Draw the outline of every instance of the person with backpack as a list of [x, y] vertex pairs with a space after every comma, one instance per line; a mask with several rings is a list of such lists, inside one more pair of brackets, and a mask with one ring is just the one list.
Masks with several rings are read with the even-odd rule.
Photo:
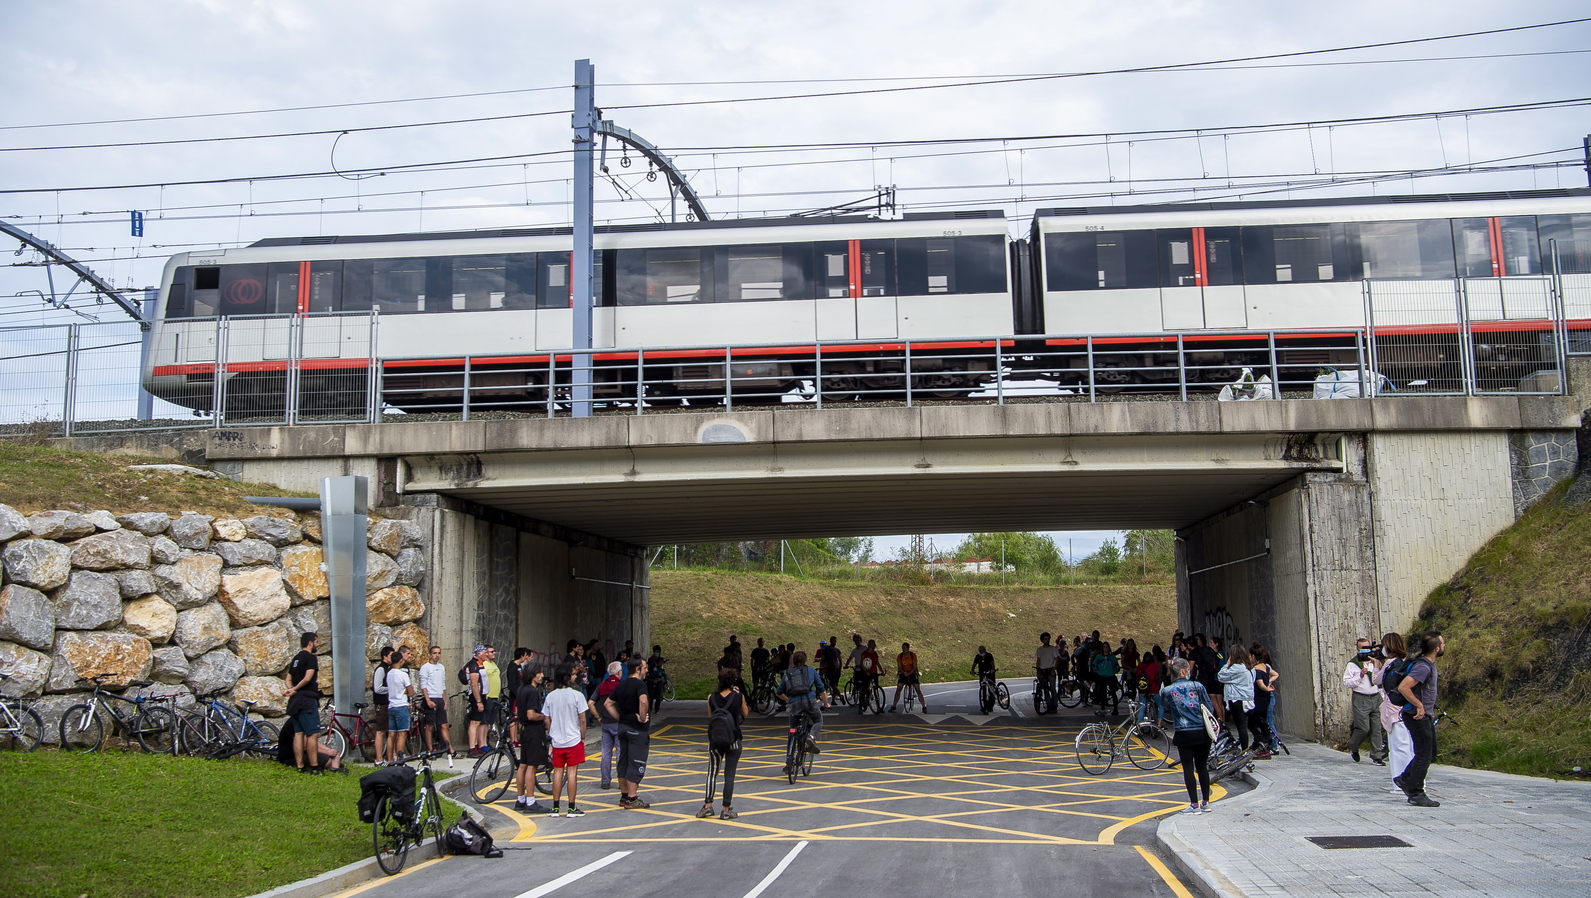
[[1378, 668], [1374, 676], [1374, 684], [1381, 689], [1381, 702], [1378, 712], [1386, 737], [1390, 775], [1394, 781], [1395, 791], [1401, 793], [1401, 788], [1397, 788], [1397, 782], [1413, 757], [1413, 745], [1407, 728], [1403, 722], [1401, 714], [1402, 704], [1401, 697], [1389, 693], [1385, 687], [1386, 673], [1395, 667], [1401, 672], [1407, 667], [1407, 645], [1402, 634], [1388, 633], [1383, 635], [1381, 642], [1386, 661]]
[[483, 644], [479, 644], [474, 647], [473, 657], [458, 672], [459, 682], [469, 688], [466, 697], [467, 736], [470, 743], [469, 755], [477, 758], [486, 753], [486, 736], [488, 725], [487, 702], [489, 683], [484, 665], [487, 659], [488, 647]]
[[391, 645], [383, 645], [379, 653], [379, 661], [375, 667], [372, 678], [372, 713], [370, 719], [373, 731], [375, 758], [377, 764], [395, 761], [396, 757], [388, 757], [388, 713], [389, 697], [386, 682], [387, 672], [391, 669], [394, 650]]
[[821, 731], [822, 723], [822, 709], [829, 706], [829, 695], [820, 675], [806, 664], [807, 658], [805, 651], [796, 651], [793, 656], [793, 666], [784, 674], [779, 687], [779, 696], [786, 702], [792, 727], [797, 725], [801, 715], [806, 715], [811, 722], [808, 737], [808, 750], [814, 755], [819, 754], [821, 750], [816, 741]]
[[709, 695], [707, 702], [709, 713], [707, 728], [708, 746], [711, 755], [709, 773], [706, 784], [704, 805], [696, 814], [696, 818], [708, 818], [714, 815], [715, 775], [721, 770], [723, 777], [723, 799], [719, 819], [732, 820], [738, 816], [732, 808], [735, 775], [741, 753], [742, 722], [750, 712], [744, 695], [739, 687], [739, 678], [733, 670], [721, 669], [716, 692]]
[[1159, 694], [1163, 685], [1163, 666], [1166, 662], [1165, 652], [1157, 645], [1145, 654], [1134, 673], [1136, 691], [1141, 701], [1137, 716], [1138, 723], [1148, 719], [1158, 722], [1163, 715], [1159, 698]]
[[1119, 714], [1120, 691], [1118, 651], [1112, 651], [1108, 641], [1100, 641], [1091, 663], [1095, 681], [1095, 705], [1102, 711], [1107, 701], [1111, 704], [1111, 715]]
[[619, 721], [607, 711], [607, 700], [622, 681], [624, 664], [619, 661], [614, 661], [608, 665], [605, 678], [599, 683], [595, 697], [590, 703], [599, 720], [601, 731], [599, 754], [600, 768], [600, 788], [607, 791], [612, 785], [612, 769], [619, 752]]
[[1425, 793], [1425, 779], [1428, 768], [1434, 759], [1437, 747], [1435, 726], [1438, 674], [1436, 661], [1445, 651], [1445, 638], [1438, 632], [1429, 632], [1420, 637], [1420, 653], [1404, 663], [1401, 671], [1389, 671], [1383, 678], [1393, 680], [1399, 697], [1403, 699], [1401, 718], [1408, 731], [1414, 755], [1405, 770], [1394, 782], [1407, 796], [1408, 803], [1418, 807], [1437, 808], [1441, 805]]
[[897, 656], [897, 685], [889, 711], [895, 712], [901, 689], [906, 688], [909, 700], [914, 689], [924, 712], [927, 713], [926, 700], [921, 688], [918, 656], [912, 651], [909, 643], [903, 643], [901, 652]]

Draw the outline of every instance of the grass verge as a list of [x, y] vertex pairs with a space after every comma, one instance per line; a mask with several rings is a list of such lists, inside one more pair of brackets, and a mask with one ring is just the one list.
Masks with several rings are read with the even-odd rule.
[[239, 483], [180, 474], [127, 470], [128, 466], [142, 464], [169, 464], [171, 460], [94, 453], [0, 441], [0, 500], [26, 515], [47, 509], [90, 510], [103, 509], [118, 513], [134, 511], [163, 511], [174, 514], [187, 510], [242, 516], [270, 513], [270, 509], [248, 504], [243, 497], [251, 495], [314, 495], [286, 492], [272, 485]]
[[0, 754], [0, 894], [12, 898], [240, 898], [331, 870], [371, 854], [370, 830], [357, 819], [358, 778], [356, 774], [307, 777], [276, 763], [211, 761], [136, 754], [105, 753], [75, 755], [43, 750], [30, 754]]

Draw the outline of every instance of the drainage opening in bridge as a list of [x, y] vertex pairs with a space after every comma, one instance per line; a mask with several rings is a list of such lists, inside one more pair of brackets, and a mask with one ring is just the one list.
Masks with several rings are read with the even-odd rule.
[[1351, 835], [1347, 836], [1324, 836], [1306, 837], [1308, 841], [1312, 842], [1324, 849], [1392, 848], [1414, 847], [1410, 844], [1392, 835]]

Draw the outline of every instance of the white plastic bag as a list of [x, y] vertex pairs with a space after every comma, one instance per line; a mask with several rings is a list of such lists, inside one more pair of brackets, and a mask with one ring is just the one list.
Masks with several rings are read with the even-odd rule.
[[1238, 381], [1223, 387], [1218, 397], [1218, 401], [1237, 401], [1268, 400], [1276, 398], [1274, 388], [1267, 374], [1256, 379], [1251, 368], [1244, 367]]
[[1367, 372], [1363, 369], [1354, 369], [1343, 371], [1329, 368], [1315, 379], [1313, 389], [1313, 397], [1319, 399], [1361, 398], [1364, 386], [1369, 386], [1371, 395], [1379, 395], [1394, 388], [1389, 379], [1379, 373]]

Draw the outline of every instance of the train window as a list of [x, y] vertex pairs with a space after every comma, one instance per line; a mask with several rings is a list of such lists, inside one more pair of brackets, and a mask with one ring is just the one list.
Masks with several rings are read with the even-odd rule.
[[267, 286], [264, 307], [261, 312], [268, 314], [292, 314], [298, 311], [298, 292], [300, 264], [296, 262], [274, 262], [267, 265]]
[[190, 311], [188, 307], [187, 285], [184, 279], [189, 270], [185, 268], [179, 268], [167, 293], [164, 315], [166, 319], [190, 318]]
[[1242, 278], [1241, 228], [1207, 228], [1204, 232], [1204, 244], [1206, 259], [1206, 286], [1223, 286], [1241, 284]]
[[217, 316], [220, 303], [219, 291], [220, 283], [220, 267], [197, 267], [193, 270], [191, 310], [191, 317], [201, 318]]
[[1538, 234], [1542, 246], [1550, 246], [1550, 241], [1557, 241], [1558, 263], [1562, 272], [1578, 274], [1591, 273], [1591, 214], [1537, 215]]
[[1535, 216], [1515, 216], [1499, 218], [1505, 275], [1536, 275], [1542, 272]]
[[[906, 238], [895, 241], [898, 287], [897, 296], [1004, 292], [1006, 286], [1002, 239], [997, 235], [945, 238]], [[864, 293], [868, 292], [864, 276]], [[875, 283], [874, 290], [884, 285]]]
[[955, 278], [958, 289], [954, 291], [965, 294], [978, 293], [1002, 293], [1007, 291], [1005, 241], [999, 235], [977, 235], [954, 238]]
[[712, 302], [712, 252], [704, 253], [700, 247], [617, 250], [615, 265], [617, 303], [622, 306], [704, 302]]
[[841, 241], [816, 242], [813, 246], [816, 258], [816, 269], [814, 278], [817, 296], [821, 298], [850, 297], [849, 268], [849, 243]]
[[1195, 268], [1192, 229], [1163, 229], [1156, 231], [1158, 249], [1160, 287], [1181, 287], [1198, 285]]
[[861, 293], [865, 296], [886, 296], [897, 295], [895, 262], [896, 250], [896, 240], [865, 240], [860, 242], [861, 284]]
[[1458, 277], [1490, 277], [1494, 275], [1488, 218], [1454, 220], [1451, 222]]
[[1359, 274], [1364, 278], [1437, 279], [1455, 277], [1454, 242], [1451, 223], [1446, 220], [1419, 221], [1369, 222], [1348, 225], [1352, 245], [1357, 251]]
[[534, 308], [535, 304], [535, 271], [533, 254], [514, 254], [510, 255], [466, 256], [453, 258], [450, 309], [464, 311]]
[[721, 302], [792, 299], [812, 299], [811, 258], [812, 248], [810, 244], [765, 244], [715, 248], [715, 254], [722, 257], [723, 273], [723, 289], [716, 294]]
[[[343, 308], [349, 311], [375, 310], [382, 315], [427, 312], [427, 260], [422, 258], [401, 259], [351, 260], [344, 263]], [[433, 301], [430, 311], [438, 311]]]
[[958, 293], [957, 287], [953, 240], [946, 238], [930, 238], [925, 241], [926, 293]]
[[264, 264], [249, 264], [245, 265], [229, 265], [221, 267], [219, 295], [220, 300], [219, 309], [222, 316], [237, 316], [271, 314], [273, 310], [267, 306], [266, 282], [268, 265]]
[[1092, 290], [1097, 289], [1155, 287], [1159, 282], [1155, 231], [1137, 231], [1117, 232], [1095, 231], [1089, 232], [1046, 235], [1045, 265], [1047, 290]]
[[568, 308], [572, 306], [572, 286], [571, 277], [572, 253], [539, 253], [537, 257], [537, 298], [536, 307], [540, 309]]
[[311, 263], [308, 303], [308, 311], [312, 313], [322, 313], [342, 311], [341, 282], [344, 264], [342, 261], [317, 261]]
[[1355, 279], [1346, 262], [1346, 229], [1341, 225], [1318, 224], [1306, 225], [1251, 227], [1242, 229], [1245, 282], [1251, 284], [1306, 282], [1324, 282]]

